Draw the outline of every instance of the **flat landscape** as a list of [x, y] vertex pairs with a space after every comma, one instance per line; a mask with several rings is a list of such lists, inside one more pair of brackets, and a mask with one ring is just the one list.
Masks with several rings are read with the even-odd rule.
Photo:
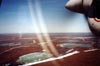
[[[57, 33], [41, 34], [43, 33], [37, 34], [32, 33], [28, 33], [26, 34], [1, 34], [0, 37], [0, 65], [3, 66], [17, 66], [21, 65], [28, 66], [74, 66], [72, 65], [77, 66], [100, 66], [99, 61], [100, 63], [100, 52], [99, 45], [100, 43], [99, 38], [94, 37], [91, 33]], [[45, 52], [52, 55], [48, 58], [41, 61], [41, 59], [38, 60], [40, 61], [34, 62], [29, 62], [25, 60], [25, 63], [23, 60], [23, 63], [18, 62], [18, 58], [19, 60], [21, 56], [22, 57], [28, 54], [32, 53], [36, 53], [39, 52]], [[29, 58], [28, 60], [30, 60]]]

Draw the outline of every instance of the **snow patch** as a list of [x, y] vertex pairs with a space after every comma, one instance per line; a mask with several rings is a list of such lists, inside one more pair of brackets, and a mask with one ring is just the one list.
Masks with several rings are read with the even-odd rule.
[[75, 54], [79, 53], [79, 51], [74, 51], [72, 52], [62, 56], [58, 57], [58, 59], [63, 59], [63, 58], [71, 56]]
[[100, 49], [92, 49], [88, 50], [83, 51], [86, 52], [87, 52], [99, 50]]
[[69, 53], [73, 51], [75, 49], [71, 49], [66, 52], [67, 53]]

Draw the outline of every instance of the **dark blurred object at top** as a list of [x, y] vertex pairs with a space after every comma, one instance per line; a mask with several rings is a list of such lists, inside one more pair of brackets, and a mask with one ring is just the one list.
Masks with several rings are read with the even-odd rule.
[[2, 0], [0, 0], [0, 5], [1, 7]]
[[99, 20], [100, 18], [100, 0], [94, 0], [93, 4], [94, 8], [94, 14]]

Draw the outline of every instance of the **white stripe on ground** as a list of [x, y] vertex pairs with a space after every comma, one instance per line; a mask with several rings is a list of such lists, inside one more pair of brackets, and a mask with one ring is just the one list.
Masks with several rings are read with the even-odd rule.
[[78, 54], [80, 52], [78, 51], [74, 51], [72, 52], [62, 56], [60, 56], [56, 58], [51, 58], [44, 60], [36, 62], [29, 63], [22, 65], [19, 66], [29, 66], [41, 63], [52, 61], [65, 58], [66, 57], [73, 56], [71, 55]]
[[75, 50], [73, 48], [69, 50], [65, 53], [69, 53]]
[[99, 50], [100, 49], [92, 49], [88, 50], [83, 51], [86, 52], [87, 52]]

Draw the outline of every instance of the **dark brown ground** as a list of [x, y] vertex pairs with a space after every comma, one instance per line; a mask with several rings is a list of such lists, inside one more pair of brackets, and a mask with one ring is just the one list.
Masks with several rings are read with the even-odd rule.
[[67, 57], [63, 59], [52, 61], [47, 62], [35, 65], [32, 66], [100, 66], [100, 50], [96, 50], [98, 51], [86, 52], [88, 53], [82, 52], [81, 53], [68, 57]]
[[[76, 47], [75, 46], [74, 50], [77, 50], [81, 52], [81, 53], [68, 57], [67, 57], [63, 59], [52, 61], [47, 62], [35, 65], [32, 66], [100, 66], [100, 50], [99, 50], [88, 52], [87, 53], [82, 51], [86, 50], [90, 48]], [[19, 48], [14, 49], [10, 51], [4, 53], [0, 55], [0, 63], [1, 65], [7, 63], [11, 63], [12, 62], [15, 64], [11, 66], [14, 66], [16, 65], [15, 61], [17, 60], [19, 56], [30, 53], [34, 52], [38, 52], [43, 50], [42, 49], [39, 45], [32, 45], [34, 46], [30, 45], [24, 46], [26, 45], [22, 46]], [[60, 54], [62, 50], [62, 53], [65, 53], [65, 49], [64, 49], [57, 47], [58, 50], [59, 48], [59, 52]]]
[[[32, 42], [33, 38], [32, 39], [28, 38], [30, 39], [19, 39], [19, 38], [15, 36], [10, 39], [9, 40], [9, 36], [6, 37], [6, 41], [4, 36], [0, 36], [1, 38], [0, 37], [0, 42], [8, 42], [6, 43], [10, 42], [13, 43], [17, 42], [21, 41], [19, 42], [23, 42], [25, 43], [26, 41], [26, 44], [23, 44], [25, 45], [15, 46], [10, 47], [12, 46], [0, 46], [0, 54], [1, 52], [0, 57], [0, 66], [2, 66], [7, 63], [11, 63], [12, 64], [8, 66], [18, 66], [16, 62], [17, 59], [21, 56], [25, 54], [36, 52], [42, 52], [42, 50], [43, 50], [39, 44], [38, 40], [36, 44], [27, 44], [28, 43]], [[100, 66], [100, 50], [92, 51], [93, 52], [88, 52], [86, 53], [82, 51], [89, 49], [93, 49], [91, 48], [76, 47], [73, 49], [82, 52], [80, 53], [75, 55], [69, 56], [71, 57], [66, 57], [66, 58], [53, 61], [51, 61], [35, 65], [32, 66]], [[62, 48], [58, 46], [57, 45], [57, 44], [66, 43], [64, 42], [58, 42], [60, 41], [73, 39], [74, 41], [73, 37], [69, 39], [70, 38], [63, 39], [59, 38], [61, 39], [57, 39], [56, 37], [64, 37], [62, 36], [55, 36], [51, 37], [52, 40], [56, 39], [56, 41], [53, 41], [53, 44], [58, 51], [59, 55], [62, 54], [64, 55], [65, 54], [67, 50], [68, 50], [72, 48], [67, 49], [69, 48]], [[90, 44], [92, 43], [92, 39], [85, 39], [85, 43], [83, 39], [74, 39], [77, 40], [81, 40], [82, 42], [82, 43], [86, 44]], [[86, 42], [86, 41], [90, 41], [91, 42]], [[79, 43], [81, 42], [77, 42], [77, 44]], [[82, 35], [84, 36], [83, 33]], [[76, 35], [79, 36], [81, 35]], [[73, 36], [72, 34], [71, 36]], [[8, 50], [10, 51], [7, 51]]]
[[[0, 47], [0, 50], [2, 54], [0, 54], [0, 64], [10, 63], [10, 62], [15, 62], [20, 56], [24, 55], [24, 54], [33, 53], [33, 52], [42, 52], [43, 49], [41, 47], [40, 45], [37, 44], [30, 45], [30, 44], [28, 45], [28, 44], [27, 45], [15, 46], [14, 47], [7, 47], [6, 45], [5, 47]], [[60, 47], [56, 46], [56, 44], [55, 45], [58, 50], [58, 51], [60, 55], [61, 53], [64, 54], [66, 52], [67, 49], [61, 48]], [[6, 50], [9, 50], [9, 51], [6, 51]], [[5, 50], [6, 52], [4, 52]], [[3, 51], [4, 53], [2, 53]], [[9, 50], [10, 49], [10, 50]]]

